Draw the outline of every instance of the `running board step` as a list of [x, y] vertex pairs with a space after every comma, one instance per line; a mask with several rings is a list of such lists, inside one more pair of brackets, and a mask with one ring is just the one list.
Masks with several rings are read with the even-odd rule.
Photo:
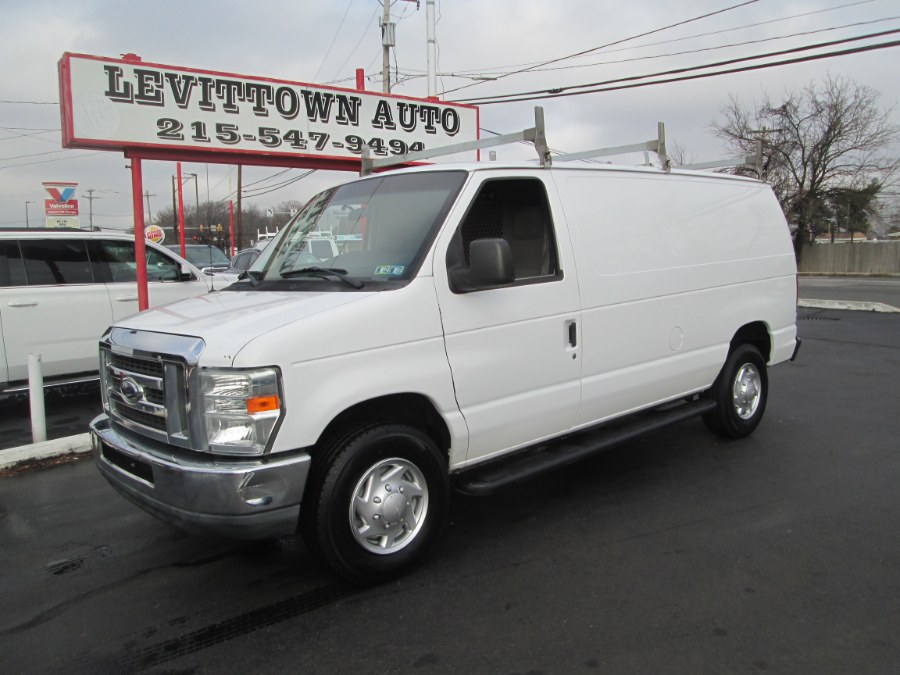
[[576, 462], [622, 443], [690, 418], [702, 415], [715, 409], [716, 403], [709, 399], [699, 399], [670, 408], [637, 414], [625, 423], [615, 422], [596, 430], [573, 435], [551, 443], [541, 444], [532, 449], [518, 452], [508, 459], [493, 461], [488, 464], [462, 472], [455, 477], [454, 487], [461, 493], [476, 496], [487, 495], [509, 485]]

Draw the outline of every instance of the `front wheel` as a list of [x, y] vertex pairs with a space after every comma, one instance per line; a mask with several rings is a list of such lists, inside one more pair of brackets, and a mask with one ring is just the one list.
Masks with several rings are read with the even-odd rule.
[[723, 368], [709, 392], [716, 404], [715, 408], [703, 417], [705, 424], [714, 432], [726, 438], [740, 438], [748, 435], [759, 425], [765, 410], [768, 392], [768, 381], [765, 361], [757, 348], [748, 344], [742, 344], [731, 352]]
[[435, 443], [419, 429], [401, 424], [386, 424], [366, 427], [324, 449], [317, 459], [322, 462], [321, 469], [315, 473], [304, 503], [301, 528], [309, 546], [342, 577], [352, 582], [365, 585], [382, 582], [400, 574], [418, 561], [436, 540], [446, 516], [449, 487], [447, 467]]

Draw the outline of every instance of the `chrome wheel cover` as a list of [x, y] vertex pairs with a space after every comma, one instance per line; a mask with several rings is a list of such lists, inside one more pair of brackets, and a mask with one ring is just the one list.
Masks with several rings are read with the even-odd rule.
[[349, 508], [349, 522], [354, 538], [367, 551], [380, 555], [393, 554], [410, 544], [421, 531], [426, 519], [428, 508], [428, 488], [424, 475], [418, 467], [408, 460], [400, 458], [389, 458], [376, 463], [364, 473], [352, 493]]
[[732, 401], [736, 415], [743, 420], [747, 420], [753, 417], [759, 406], [762, 394], [762, 378], [758, 369], [752, 363], [745, 363], [740, 368], [733, 382], [732, 395]]

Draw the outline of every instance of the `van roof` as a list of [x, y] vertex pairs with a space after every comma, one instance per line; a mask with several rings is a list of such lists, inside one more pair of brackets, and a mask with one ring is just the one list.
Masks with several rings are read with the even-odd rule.
[[657, 166], [630, 165], [603, 163], [565, 162], [544, 168], [536, 161], [522, 161], [520, 162], [455, 162], [424, 164], [402, 168], [393, 169], [371, 175], [398, 174], [403, 173], [459, 170], [468, 172], [489, 171], [509, 171], [534, 170], [556, 172], [566, 171], [583, 172], [636, 173], [660, 176], [673, 175], [694, 178], [716, 179], [757, 183], [763, 183], [763, 181], [750, 177], [699, 170], [673, 168], [666, 173]]

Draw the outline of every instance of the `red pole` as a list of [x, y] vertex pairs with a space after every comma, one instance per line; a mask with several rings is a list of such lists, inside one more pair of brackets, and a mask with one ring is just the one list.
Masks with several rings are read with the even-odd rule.
[[235, 254], [235, 243], [234, 220], [234, 204], [233, 200], [229, 200], [229, 226], [231, 246], [231, 256], [233, 257]]
[[138, 311], [146, 311], [149, 306], [146, 263], [145, 238], [144, 232], [145, 228], [143, 205], [143, 195], [141, 159], [133, 156], [131, 160], [134, 221], [135, 252], [138, 298]]
[[364, 69], [359, 68], [355, 70], [356, 78], [356, 86], [357, 90], [364, 91], [365, 89], [365, 82]]
[[185, 235], [184, 210], [182, 176], [182, 171], [181, 162], [177, 162], [177, 180], [178, 184], [177, 191], [178, 202], [179, 220], [180, 244], [180, 252], [182, 257], [185, 257]]

